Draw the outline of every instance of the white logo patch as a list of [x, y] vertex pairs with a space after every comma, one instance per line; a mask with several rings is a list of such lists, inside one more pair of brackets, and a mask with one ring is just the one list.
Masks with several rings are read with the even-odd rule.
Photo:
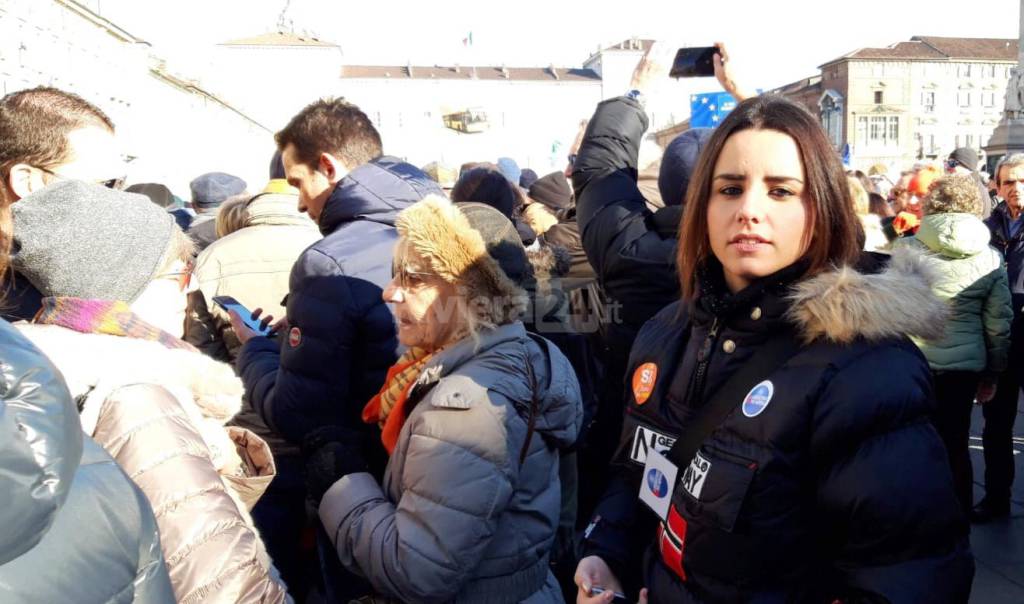
[[699, 501], [707, 476], [712, 464], [697, 452], [684, 474], [681, 481], [683, 488], [695, 499]]
[[661, 453], [666, 453], [677, 440], [673, 437], [667, 436], [642, 426], [638, 426], [635, 433], [630, 456], [633, 461], [641, 465], [646, 464], [649, 450], [653, 449]]
[[741, 407], [743, 415], [749, 418], [753, 418], [761, 414], [771, 401], [774, 391], [774, 387], [771, 381], [766, 380], [753, 387], [744, 399]]

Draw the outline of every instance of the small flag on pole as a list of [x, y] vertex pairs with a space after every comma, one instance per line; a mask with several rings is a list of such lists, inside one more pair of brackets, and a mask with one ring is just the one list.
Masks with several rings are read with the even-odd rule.
[[473, 37], [472, 32], [468, 32], [470, 33], [462, 40], [463, 45], [466, 46], [472, 46], [473, 44]]

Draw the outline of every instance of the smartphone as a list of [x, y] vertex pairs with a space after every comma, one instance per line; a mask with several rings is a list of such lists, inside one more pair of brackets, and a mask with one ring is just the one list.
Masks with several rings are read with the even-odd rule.
[[227, 312], [233, 310], [238, 314], [245, 324], [259, 335], [264, 336], [270, 335], [271, 331], [268, 324], [265, 329], [261, 324], [262, 320], [253, 320], [251, 311], [231, 296], [216, 296], [212, 298], [213, 302], [219, 306]]
[[[612, 602], [618, 604], [631, 604], [625, 595], [619, 592], [615, 592]], [[596, 596], [606, 592], [606, 590], [600, 587], [596, 586], [591, 586], [588, 596]]]
[[710, 47], [692, 47], [680, 48], [677, 52], [669, 76], [676, 78], [714, 76], [713, 56], [720, 51], [716, 45]]

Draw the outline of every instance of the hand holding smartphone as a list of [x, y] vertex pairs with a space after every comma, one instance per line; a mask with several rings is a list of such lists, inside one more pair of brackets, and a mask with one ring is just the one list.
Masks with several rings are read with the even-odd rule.
[[[631, 604], [625, 595], [619, 592], [614, 592], [612, 602], [615, 604]], [[588, 595], [591, 596], [597, 596], [607, 592], [607, 590], [597, 586], [591, 586]]]
[[713, 57], [720, 52], [718, 46], [710, 46], [708, 47], [685, 47], [678, 50], [669, 73], [670, 77], [678, 78], [691, 77], [711, 77], [715, 76]]
[[235, 311], [239, 317], [247, 327], [261, 336], [266, 336], [271, 335], [271, 328], [269, 324], [264, 325], [264, 321], [252, 317], [253, 312], [230, 296], [214, 296], [212, 301], [227, 312]]

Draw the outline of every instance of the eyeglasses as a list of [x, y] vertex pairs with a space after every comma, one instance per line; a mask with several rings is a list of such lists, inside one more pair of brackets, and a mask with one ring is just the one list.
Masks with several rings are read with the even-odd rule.
[[179, 290], [183, 292], [189, 288], [194, 266], [189, 262], [182, 270], [159, 275], [154, 279], [161, 279], [176, 280]]
[[959, 162], [953, 159], [948, 159], [945, 164], [946, 166], [949, 170], [953, 170], [960, 165]]
[[574, 166], [576, 162], [578, 155], [576, 154], [570, 154], [567, 156], [567, 160], [570, 166]]
[[392, 279], [396, 281], [401, 288], [411, 290], [422, 287], [425, 283], [433, 274], [425, 272], [410, 271], [405, 264], [395, 260], [392, 264]]
[[[124, 176], [102, 180], [88, 181], [113, 190], [123, 190], [126, 179]], [[75, 180], [67, 176], [42, 167], [37, 167], [40, 171], [62, 180]]]

